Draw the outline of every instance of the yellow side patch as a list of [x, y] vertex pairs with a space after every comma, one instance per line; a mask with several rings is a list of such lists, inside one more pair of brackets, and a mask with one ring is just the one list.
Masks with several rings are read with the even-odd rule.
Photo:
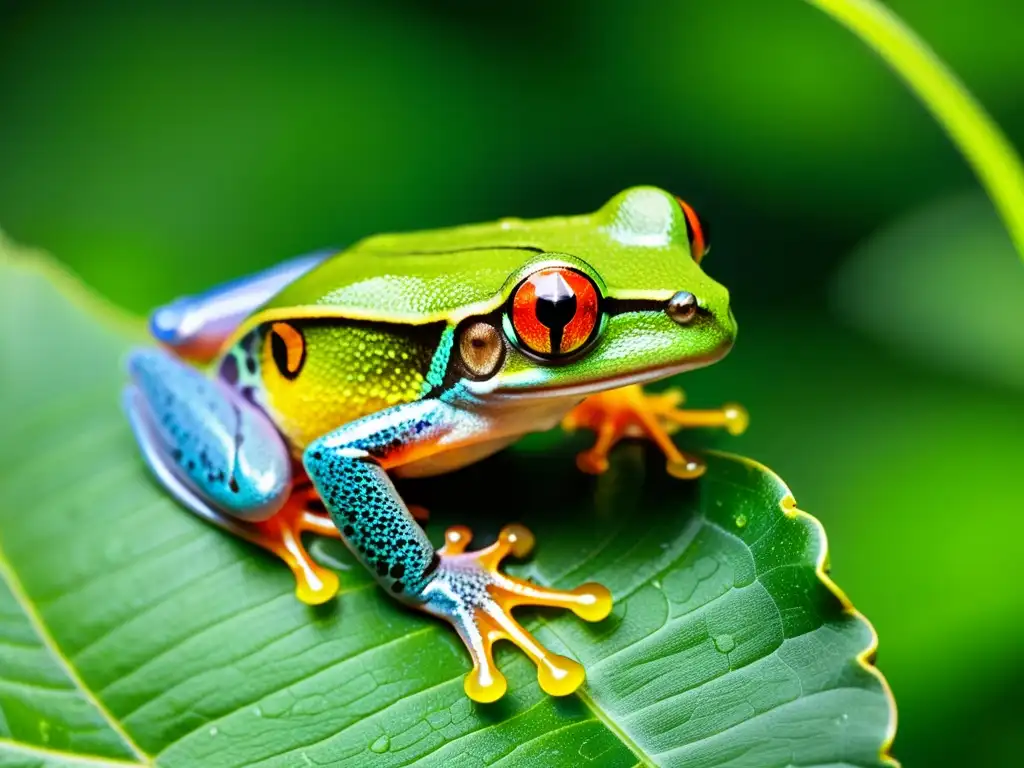
[[[301, 324], [297, 327], [275, 322], [265, 333], [260, 362], [268, 407], [295, 450], [300, 451], [312, 441], [346, 423], [397, 404], [414, 401], [418, 398], [437, 343], [437, 333], [415, 328], [415, 334], [390, 331], [383, 327], [365, 325]], [[305, 354], [297, 376], [292, 373], [300, 348]], [[273, 338], [278, 335], [278, 361], [274, 360]], [[282, 357], [280, 345], [283, 341], [286, 353]], [[284, 362], [283, 373], [277, 362]], [[282, 334], [279, 324], [286, 329]]]

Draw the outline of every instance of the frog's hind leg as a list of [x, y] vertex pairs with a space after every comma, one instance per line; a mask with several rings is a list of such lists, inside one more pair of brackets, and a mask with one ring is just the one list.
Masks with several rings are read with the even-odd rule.
[[182, 357], [198, 362], [207, 362], [213, 359], [240, 323], [245, 318], [286, 286], [320, 264], [338, 249], [327, 249], [291, 259], [261, 272], [226, 283], [199, 295], [182, 297], [156, 310], [150, 317], [150, 331], [156, 339]]
[[298, 598], [309, 604], [322, 603], [335, 595], [339, 586], [336, 575], [314, 563], [301, 542], [302, 531], [338, 536], [337, 531], [327, 518], [310, 510], [314, 494], [308, 482], [293, 482], [291, 458], [280, 435], [264, 415], [222, 382], [211, 380], [165, 352], [141, 349], [130, 356], [128, 365], [133, 381], [124, 391], [124, 406], [145, 460], [159, 481], [182, 505], [200, 517], [236, 535], [264, 547], [284, 560], [296, 576]]
[[670, 434], [680, 428], [715, 427], [725, 428], [730, 434], [737, 435], [745, 431], [749, 420], [746, 410], [738, 404], [727, 404], [718, 409], [694, 410], [681, 408], [684, 398], [682, 390], [672, 389], [659, 393], [645, 393], [640, 385], [631, 385], [589, 396], [564, 418], [563, 427], [569, 430], [584, 428], [593, 430], [597, 436], [594, 446], [578, 455], [577, 464], [582, 471], [594, 474], [603, 473], [608, 467], [608, 455], [615, 444], [625, 437], [646, 437], [656, 444], [666, 456], [667, 470], [671, 475], [685, 479], [698, 478], [705, 470], [704, 462], [698, 457], [681, 451], [672, 441]]

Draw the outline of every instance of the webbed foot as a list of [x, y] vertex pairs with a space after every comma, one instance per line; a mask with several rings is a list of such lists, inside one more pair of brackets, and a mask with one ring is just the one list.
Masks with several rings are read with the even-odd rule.
[[239, 535], [276, 555], [288, 565], [296, 580], [296, 595], [301, 602], [310, 605], [319, 605], [335, 597], [339, 589], [339, 581], [336, 573], [317, 564], [307, 551], [301, 537], [304, 532], [335, 538], [341, 538], [338, 529], [327, 515], [310, 509], [318, 500], [315, 490], [310, 487], [295, 490], [280, 511], [265, 521], [246, 523], [235, 523]]
[[670, 389], [660, 393], [645, 393], [640, 385], [632, 385], [589, 396], [566, 416], [562, 424], [567, 431], [581, 428], [592, 429], [597, 435], [595, 446], [577, 455], [577, 465], [584, 473], [597, 474], [607, 471], [609, 451], [624, 437], [646, 437], [654, 442], [666, 456], [668, 474], [684, 479], [695, 479], [705, 472], [704, 462], [698, 457], [679, 450], [669, 435], [680, 428], [723, 427], [732, 435], [739, 435], [747, 428], [749, 417], [745, 409], [738, 404], [727, 404], [716, 410], [691, 410], [680, 408], [685, 398], [680, 389]]
[[474, 666], [464, 683], [466, 694], [475, 701], [486, 703], [500, 699], [507, 689], [506, 679], [494, 664], [492, 649], [495, 642], [506, 639], [518, 646], [537, 665], [539, 686], [550, 695], [565, 696], [576, 690], [586, 677], [583, 668], [577, 661], [553, 653], [544, 647], [511, 616], [511, 609], [524, 605], [552, 606], [570, 609], [579, 617], [592, 622], [603, 620], [611, 612], [612, 600], [607, 588], [591, 582], [567, 591], [550, 589], [502, 573], [497, 569], [508, 553], [521, 558], [532, 550], [535, 538], [525, 527], [513, 525], [502, 529], [498, 541], [483, 550], [464, 552], [471, 539], [470, 529], [460, 526], [447, 529], [445, 545], [438, 552], [438, 565], [419, 597], [422, 610], [446, 619], [454, 626], [469, 650]]

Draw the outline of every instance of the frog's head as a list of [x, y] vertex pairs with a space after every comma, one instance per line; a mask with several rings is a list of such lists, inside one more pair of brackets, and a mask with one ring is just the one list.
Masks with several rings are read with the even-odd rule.
[[650, 381], [715, 362], [729, 351], [737, 334], [727, 290], [704, 273], [699, 264], [708, 250], [707, 233], [692, 208], [659, 188], [639, 187], [620, 193], [593, 215], [503, 225], [544, 247], [506, 280], [502, 309], [490, 318], [469, 318], [457, 329], [455, 343], [468, 374], [466, 385], [471, 392], [501, 399], [543, 396], [576, 396], [633, 383]]

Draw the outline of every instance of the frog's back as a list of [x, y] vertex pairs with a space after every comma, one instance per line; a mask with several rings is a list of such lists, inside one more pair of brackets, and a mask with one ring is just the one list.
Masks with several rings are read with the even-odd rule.
[[[525, 221], [518, 218], [430, 231], [372, 236], [343, 252], [316, 254], [206, 296], [188, 300], [184, 314], [176, 304], [160, 315], [156, 336], [176, 350], [192, 342], [188, 330], [199, 321], [204, 354], [194, 356], [200, 363], [210, 359], [205, 348], [219, 350], [221, 375], [268, 411], [296, 449], [342, 424], [383, 409], [429, 395], [442, 385], [456, 324], [464, 319], [498, 312], [525, 271], [550, 258], [562, 260], [565, 255], [583, 260], [599, 275], [603, 296], [613, 300], [668, 301], [681, 284], [702, 293], [704, 276], [686, 248], [687, 226], [678, 202], [660, 189], [637, 187], [619, 194], [596, 213]], [[255, 306], [254, 311], [226, 332], [221, 329]]]
[[[240, 332], [270, 320], [326, 317], [420, 325], [436, 323], [456, 324], [466, 318], [499, 309], [510, 280], [528, 262], [544, 258], [544, 254], [570, 254], [585, 260], [600, 274], [609, 295], [627, 298], [663, 294], [672, 287], [699, 279], [699, 271], [691, 259], [679, 257], [673, 243], [687, 236], [678, 204], [668, 193], [652, 188], [635, 188], [621, 193], [595, 213], [530, 220], [514, 219], [419, 232], [375, 235], [328, 259], [283, 288], [244, 324]], [[638, 258], [637, 246], [644, 246], [644, 258]]]
[[282, 290], [262, 309], [271, 315], [299, 308], [310, 316], [330, 316], [420, 324], [439, 322], [456, 323], [465, 317], [491, 311], [501, 304], [501, 291], [511, 276], [530, 260], [550, 251], [563, 253], [584, 250], [582, 240], [594, 234], [589, 215], [532, 220], [504, 219], [496, 222], [409, 233], [377, 235], [364, 240], [327, 261]]
[[458, 320], [460, 311], [486, 304], [499, 292], [510, 274], [537, 251], [528, 248], [510, 247], [493, 248], [481, 247], [463, 250], [442, 250], [437, 252], [377, 250], [362, 244], [336, 256], [285, 288], [263, 307], [263, 311], [272, 315], [278, 312], [295, 312], [312, 317], [340, 317], [357, 320], [376, 320], [418, 325]]

